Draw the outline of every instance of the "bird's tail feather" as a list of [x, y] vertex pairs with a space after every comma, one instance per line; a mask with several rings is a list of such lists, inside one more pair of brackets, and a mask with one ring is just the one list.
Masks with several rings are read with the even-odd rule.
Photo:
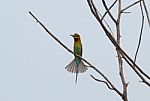
[[74, 60], [69, 63], [71, 64], [69, 64], [64, 68], [68, 70], [67, 71], [72, 73], [76, 73], [76, 78], [75, 83], [77, 83], [78, 72], [79, 73], [83, 73], [88, 69], [86, 65], [82, 62], [82, 59], [79, 65], [77, 66], [75, 58]]
[[77, 81], [78, 73], [78, 67], [76, 70], [76, 78], [75, 82], [77, 85]]
[[69, 63], [65, 68], [68, 72], [75, 73], [83, 73], [88, 69], [86, 65], [84, 64], [82, 60], [81, 61], [78, 67], [75, 60], [75, 59]]

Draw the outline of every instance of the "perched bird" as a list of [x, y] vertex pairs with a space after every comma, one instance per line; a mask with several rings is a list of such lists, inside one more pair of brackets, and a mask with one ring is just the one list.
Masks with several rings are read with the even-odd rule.
[[[67, 71], [74, 73], [76, 73], [76, 79], [75, 83], [77, 83], [77, 79], [78, 73], [84, 73], [88, 68], [87, 67], [79, 57], [74, 55], [75, 57], [73, 61], [70, 62], [72, 63], [70, 63], [64, 68], [68, 70]], [[74, 38], [74, 53], [80, 56], [82, 56], [82, 45], [80, 37], [76, 32], [74, 35], [70, 35]]]

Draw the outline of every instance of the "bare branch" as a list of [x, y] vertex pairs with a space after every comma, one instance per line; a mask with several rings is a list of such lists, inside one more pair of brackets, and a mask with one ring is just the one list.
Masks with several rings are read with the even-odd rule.
[[111, 88], [107, 82], [103, 80], [100, 80], [95, 77], [92, 75], [90, 75], [93, 79], [99, 82], [105, 83], [107, 87], [111, 90], [113, 90], [113, 88]]
[[[108, 10], [110, 11], [113, 6], [115, 5], [118, 0], [115, 0], [111, 6], [110, 6]], [[108, 12], [106, 11], [102, 17], [101, 19], [102, 21]]]
[[148, 11], [146, 5], [145, 0], [141, 0], [143, 1], [143, 5], [146, 13], [147, 19], [149, 26], [150, 28], [150, 19]]
[[37, 23], [39, 23], [46, 32], [52, 37], [60, 44], [71, 53], [74, 54], [74, 52], [72, 51], [67, 47], [56, 37], [42, 24], [29, 10], [29, 14], [35, 19]]
[[117, 22], [109, 10], [106, 4], [105, 0], [102, 0], [104, 6], [107, 12], [111, 18], [114, 22], [114, 23], [118, 23]]
[[143, 0], [139, 0], [135, 2], [121, 10], [122, 13], [126, 10], [128, 9], [141, 2]]
[[124, 12], [126, 11], [122, 12], [122, 13], [126, 13], [127, 14], [132, 12], [126, 12], [128, 11]]
[[141, 5], [141, 1], [140, 4], [140, 5], [142, 17], [142, 22], [140, 31], [140, 35], [137, 49], [135, 54], [134, 61], [135, 63], [136, 61], [137, 55], [139, 50], [142, 38], [143, 31], [144, 23], [144, 17], [143, 10]]
[[[122, 83], [123, 91], [122, 99], [125, 101], [128, 101], [127, 92], [127, 85], [124, 74], [123, 63], [122, 57], [120, 51], [117, 49], [116, 49], [118, 57], [119, 69], [120, 78]], [[120, 38], [121, 34], [120, 36], [121, 32], [120, 34], [121, 30], [120, 32], [120, 27], [121, 13], [122, 15], [121, 10], [121, 0], [118, 0], [118, 14], [116, 26], [117, 32], [117, 42], [119, 46], [120, 44], [120, 40], [121, 36]]]
[[132, 67], [135, 73], [141, 78], [143, 83], [150, 87], [150, 83], [147, 81], [146, 80], [140, 73], [138, 70], [137, 72], [137, 70], [129, 60], [123, 55], [122, 54], [122, 58], [124, 58], [124, 59], [128, 64], [128, 65]]
[[[103, 20], [105, 24], [106, 24], [112, 35], [113, 36], [114, 35], [112, 30], [110, 26], [109, 25], [106, 20], [101, 18], [101, 20]], [[100, 16], [102, 17], [102, 15], [97, 11]]]
[[[106, 35], [110, 40], [114, 46], [118, 49], [119, 49], [120, 53], [121, 51], [122, 57], [124, 57], [126, 62], [128, 63], [129, 61], [133, 64], [131, 65], [130, 65], [133, 70], [137, 73], [137, 68], [141, 73], [142, 74], [146, 77], [146, 78], [150, 80], [150, 77], [144, 72], [143, 71], [129, 56], [128, 55], [118, 44], [112, 36], [111, 34], [107, 29], [101, 20], [97, 12], [97, 10], [92, 0], [87, 0], [87, 2], [89, 6], [92, 13], [98, 21], [99, 23], [103, 29]], [[149, 83], [150, 86], [150, 83], [148, 82], [145, 84], [148, 84]], [[137, 75], [142, 79], [138, 74]]]
[[[143, 33], [144, 21], [144, 14], [142, 6], [140, 1], [140, 5], [142, 17], [142, 22], [140, 31], [140, 35], [137, 49], [135, 54], [134, 61], [135, 62], [136, 62], [137, 56], [140, 46], [142, 38]], [[138, 71], [137, 73], [140, 77], [142, 80], [143, 81], [139, 81], [145, 83], [150, 87], [150, 85]]]
[[[104, 22], [107, 26], [109, 30], [110, 30], [112, 35], [113, 35], [113, 33], [110, 27], [105, 20], [106, 19], [101, 19], [103, 18], [100, 19], [101, 16], [102, 18], [102, 16], [96, 8], [95, 6], [88, 6], [91, 8], [91, 11], [94, 15], [99, 21], [104, 21]], [[92, 3], [90, 4], [94, 5], [94, 3], [89, 1], [89, 3]], [[100, 15], [100, 17], [98, 16]], [[106, 12], [106, 14], [107, 14], [107, 13]], [[103, 15], [103, 17], [104, 17], [104, 16]]]
[[122, 93], [110, 82], [104, 74], [100, 72], [97, 68], [93, 67], [90, 68], [92, 68], [100, 74], [107, 82], [111, 87], [113, 90], [114, 88], [114, 92], [115, 90], [121, 97], [122, 95]]

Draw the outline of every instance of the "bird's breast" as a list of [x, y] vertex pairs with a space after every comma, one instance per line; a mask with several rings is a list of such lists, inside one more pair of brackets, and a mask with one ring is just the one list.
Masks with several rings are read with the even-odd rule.
[[74, 46], [74, 50], [75, 54], [77, 54], [81, 56], [82, 56], [82, 45], [79, 43], [75, 43]]

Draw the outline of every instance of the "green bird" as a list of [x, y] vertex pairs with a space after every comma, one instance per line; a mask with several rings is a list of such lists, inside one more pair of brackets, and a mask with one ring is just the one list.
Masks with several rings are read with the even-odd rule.
[[[74, 60], [69, 63], [65, 68], [66, 70], [67, 68], [67, 71], [74, 73], [76, 73], [76, 78], [75, 83], [77, 83], [78, 72], [79, 73], [84, 73], [88, 68], [87, 67], [80, 58], [74, 55], [75, 56]], [[74, 35], [70, 35], [74, 38], [74, 53], [80, 56], [82, 56], [82, 45], [80, 37], [80, 34], [79, 36], [76, 32]]]

